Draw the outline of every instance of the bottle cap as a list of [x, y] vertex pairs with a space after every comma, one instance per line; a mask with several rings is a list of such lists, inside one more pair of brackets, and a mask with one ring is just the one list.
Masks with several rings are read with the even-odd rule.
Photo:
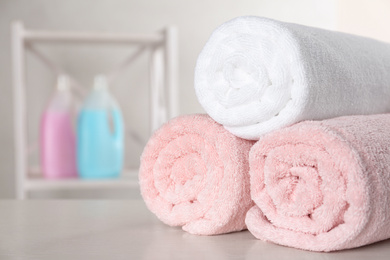
[[108, 84], [107, 77], [105, 75], [101, 74], [94, 77], [94, 89], [97, 90], [104, 90], [108, 89]]
[[59, 75], [57, 81], [57, 89], [61, 91], [64, 91], [69, 89], [69, 78], [68, 76], [63, 74], [64, 75]]

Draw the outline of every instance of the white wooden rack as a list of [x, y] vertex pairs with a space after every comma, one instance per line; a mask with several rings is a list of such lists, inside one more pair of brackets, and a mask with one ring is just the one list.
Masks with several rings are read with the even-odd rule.
[[[173, 26], [169, 26], [158, 32], [147, 34], [88, 32], [76, 32], [54, 31], [34, 30], [26, 29], [21, 21], [16, 21], [11, 24], [12, 44], [13, 80], [14, 98], [14, 123], [16, 190], [16, 198], [21, 199], [27, 199], [30, 192], [48, 190], [100, 189], [134, 188], [138, 186], [137, 174], [139, 169], [125, 169], [119, 179], [97, 180], [72, 179], [66, 180], [49, 180], [42, 178], [39, 166], [30, 165], [28, 155], [27, 121], [28, 113], [26, 95], [26, 89], [28, 85], [26, 81], [26, 66], [25, 57], [26, 51], [32, 52], [48, 66], [55, 73], [59, 74], [64, 72], [61, 67], [57, 66], [45, 55], [33, 47], [35, 43], [61, 43], [65, 42], [77, 44], [82, 43], [94, 44], [105, 43], [138, 46], [138, 50], [128, 57], [107, 75], [109, 81], [114, 79], [121, 71], [135, 60], [141, 53], [148, 51], [150, 55], [149, 66], [150, 133], [159, 127], [162, 123], [178, 114], [177, 81], [177, 29]], [[77, 81], [71, 77], [71, 81], [77, 86]]]

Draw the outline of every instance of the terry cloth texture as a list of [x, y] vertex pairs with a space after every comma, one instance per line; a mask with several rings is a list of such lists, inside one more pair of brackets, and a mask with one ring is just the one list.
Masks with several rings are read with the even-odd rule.
[[245, 222], [245, 215], [247, 211], [253, 204], [250, 198], [249, 183], [249, 151], [254, 142], [238, 138], [227, 131], [219, 124], [206, 115], [189, 115], [176, 118], [167, 123], [154, 133], [145, 148], [142, 157], [139, 177], [141, 193], [148, 208], [162, 221], [171, 226], [180, 226], [189, 233], [203, 235], [211, 235], [231, 232], [246, 229]]
[[246, 219], [246, 223], [251, 233], [259, 239], [287, 246], [316, 251], [330, 251], [358, 247], [389, 238], [390, 234], [390, 115], [350, 116], [320, 121], [306, 121], [264, 136], [250, 150], [250, 169], [251, 195], [256, 205], [249, 210]]
[[265, 133], [305, 120], [321, 120], [345, 115], [376, 114], [390, 112], [390, 45], [382, 42], [362, 37], [263, 18], [247, 16], [234, 19], [223, 24], [214, 31], [198, 57], [195, 73], [195, 89], [199, 101], [208, 114], [232, 133], [243, 138], [256, 140]]

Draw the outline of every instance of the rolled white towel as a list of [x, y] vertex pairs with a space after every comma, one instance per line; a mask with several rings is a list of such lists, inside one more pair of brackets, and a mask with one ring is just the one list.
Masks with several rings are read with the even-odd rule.
[[359, 114], [372, 114], [390, 112], [390, 45], [379, 41], [362, 37], [263, 18], [247, 16], [234, 19], [223, 24], [214, 31], [198, 57], [195, 73], [195, 88], [199, 101], [208, 114], [232, 133], [240, 137], [254, 140], [266, 133], [292, 124], [304, 120], [333, 118], [337, 116]]

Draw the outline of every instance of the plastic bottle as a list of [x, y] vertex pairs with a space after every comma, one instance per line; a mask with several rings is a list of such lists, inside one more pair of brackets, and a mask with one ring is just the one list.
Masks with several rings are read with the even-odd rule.
[[124, 126], [121, 111], [117, 103], [109, 92], [106, 77], [101, 75], [94, 78], [94, 88], [83, 105], [78, 117], [77, 132], [77, 160], [78, 170], [81, 177], [87, 179], [114, 178], [119, 176], [123, 166], [124, 140]]
[[41, 155], [41, 166], [44, 178], [55, 179], [68, 178], [77, 177], [76, 156], [76, 139], [73, 127], [73, 98], [70, 89], [68, 78], [64, 75], [58, 76], [57, 89], [44, 112], [41, 119], [40, 135]]

